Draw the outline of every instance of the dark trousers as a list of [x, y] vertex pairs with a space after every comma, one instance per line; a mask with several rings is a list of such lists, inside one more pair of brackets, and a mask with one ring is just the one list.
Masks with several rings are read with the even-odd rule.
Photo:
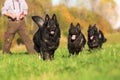
[[8, 26], [5, 36], [4, 44], [3, 49], [3, 53], [10, 53], [10, 49], [12, 42], [13, 39], [16, 33], [18, 33], [21, 38], [23, 41], [25, 45], [28, 52], [30, 53], [34, 53], [35, 51], [33, 46], [34, 46], [33, 42], [31, 41], [28, 33], [26, 25], [24, 20], [21, 20], [17, 21], [10, 21], [8, 22]]

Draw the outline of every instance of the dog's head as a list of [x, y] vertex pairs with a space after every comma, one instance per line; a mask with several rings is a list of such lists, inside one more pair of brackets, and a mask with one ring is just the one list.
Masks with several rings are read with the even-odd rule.
[[88, 33], [88, 38], [89, 40], [93, 40], [95, 37], [96, 35], [97, 37], [99, 33], [97, 28], [96, 25], [96, 24], [92, 26], [90, 25], [89, 24]]
[[46, 28], [50, 36], [54, 36], [59, 25], [57, 19], [56, 15], [54, 13], [51, 19], [48, 14], [45, 16], [44, 28], [45, 27]]
[[77, 23], [76, 28], [73, 24], [73, 23], [70, 24], [69, 33], [70, 38], [72, 41], [76, 40], [76, 38], [80, 35], [81, 31], [80, 25], [81, 24]]

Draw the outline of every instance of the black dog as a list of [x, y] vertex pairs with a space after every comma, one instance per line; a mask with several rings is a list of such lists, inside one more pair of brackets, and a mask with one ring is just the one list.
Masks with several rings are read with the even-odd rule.
[[73, 24], [72, 22], [70, 25], [68, 37], [68, 44], [69, 56], [74, 55], [76, 52], [77, 56], [81, 50], [82, 51], [86, 43], [86, 41], [85, 37], [81, 31], [80, 25], [81, 24], [77, 23], [76, 28]]
[[60, 39], [61, 32], [60, 31], [59, 24], [58, 22], [55, 14], [54, 13], [51, 19], [48, 14], [45, 16], [45, 20], [44, 21], [41, 17], [37, 16], [32, 16], [33, 21], [37, 24], [39, 28], [37, 32], [35, 34], [33, 38], [34, 46], [35, 50], [39, 53], [41, 54], [39, 56], [44, 60], [48, 59], [46, 60], [52, 60], [54, 57], [54, 53], [57, 48], [58, 48]]
[[102, 48], [102, 44], [108, 40], [104, 37], [104, 35], [102, 31], [97, 29], [96, 24], [92, 26], [90, 25], [89, 24], [88, 33], [88, 45], [89, 49], [100, 48]]

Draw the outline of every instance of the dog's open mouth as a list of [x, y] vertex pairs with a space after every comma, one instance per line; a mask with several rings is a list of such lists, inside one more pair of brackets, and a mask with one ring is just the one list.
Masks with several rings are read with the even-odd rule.
[[72, 35], [71, 38], [73, 40], [77, 39], [76, 38], [76, 35]]
[[90, 40], [93, 40], [94, 36], [90, 36]]
[[50, 31], [50, 33], [52, 36], [55, 32], [54, 31]]

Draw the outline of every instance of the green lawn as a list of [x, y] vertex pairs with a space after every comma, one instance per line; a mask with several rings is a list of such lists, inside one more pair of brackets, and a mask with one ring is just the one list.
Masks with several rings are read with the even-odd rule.
[[[103, 45], [103, 49], [97, 50], [92, 51], [91, 53], [87, 51], [89, 50], [88, 49], [87, 44], [83, 52], [78, 56], [74, 56], [70, 58], [66, 57], [68, 56], [68, 51], [66, 47], [66, 46], [59, 47], [55, 53], [55, 59], [52, 61], [47, 61], [39, 60], [37, 54], [33, 55], [28, 55], [23, 52], [20, 53], [16, 52], [15, 52], [11, 55], [6, 55], [0, 54], [0, 80], [120, 80], [120, 43], [118, 42], [115, 43], [112, 39], [110, 39], [110, 36], [108, 36], [108, 40], [109, 38], [111, 41], [111, 44], [110, 41], [109, 41]], [[115, 35], [116, 37], [117, 39], [119, 35]]]

